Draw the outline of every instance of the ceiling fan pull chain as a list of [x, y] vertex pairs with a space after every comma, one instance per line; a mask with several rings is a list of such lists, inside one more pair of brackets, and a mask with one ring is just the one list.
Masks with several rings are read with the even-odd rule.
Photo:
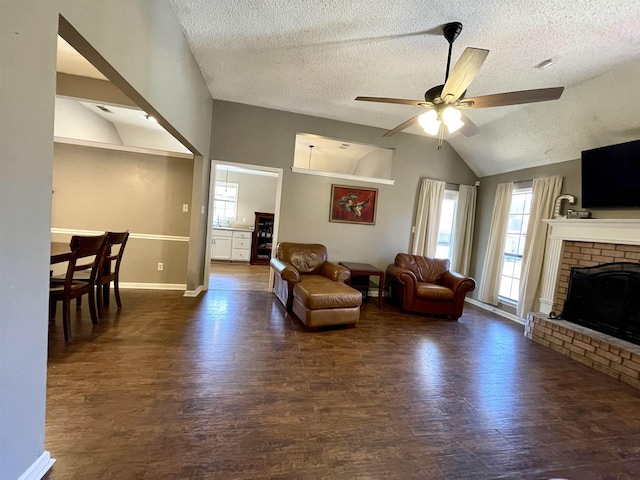
[[438, 135], [438, 145], [437, 149], [439, 150], [441, 149], [443, 144], [444, 130], [444, 122], [441, 121], [440, 123]]

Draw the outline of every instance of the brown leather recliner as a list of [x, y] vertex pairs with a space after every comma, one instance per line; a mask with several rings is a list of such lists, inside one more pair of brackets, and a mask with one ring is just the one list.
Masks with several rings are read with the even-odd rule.
[[270, 264], [274, 271], [274, 288], [277, 298], [281, 301], [288, 311], [294, 313], [304, 324], [307, 328], [312, 329], [322, 326], [340, 325], [344, 324], [353, 326], [358, 321], [362, 296], [358, 291], [345, 284], [350, 278], [350, 272], [346, 267], [327, 261], [327, 251], [325, 246], [320, 244], [283, 243], [277, 244], [276, 257], [271, 259]]
[[398, 303], [403, 312], [423, 313], [439, 316], [447, 316], [457, 320], [462, 314], [465, 296], [467, 292], [475, 289], [475, 279], [450, 271], [450, 261], [446, 259], [437, 259], [415, 255], [400, 253], [396, 255], [394, 264], [389, 265], [387, 269], [387, 278], [391, 285], [392, 296]]
[[275, 272], [274, 283], [275, 294], [290, 312], [293, 300], [293, 289], [295, 284], [303, 280], [308, 281], [316, 281], [324, 279], [345, 283], [350, 279], [350, 272], [346, 267], [327, 261], [327, 248], [320, 244], [306, 244], [282, 242], [277, 245], [275, 258], [271, 259], [270, 263]]

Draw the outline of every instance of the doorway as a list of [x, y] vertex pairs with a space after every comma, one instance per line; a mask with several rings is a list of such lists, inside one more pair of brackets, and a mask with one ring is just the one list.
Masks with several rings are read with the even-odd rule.
[[[259, 211], [274, 214], [272, 245], [277, 245], [279, 226], [283, 170], [278, 168], [213, 160], [211, 166], [209, 201], [209, 213], [207, 221], [208, 238], [205, 257], [211, 261], [205, 263], [204, 279], [208, 279], [206, 288], [214, 290], [248, 290], [271, 291], [273, 286], [273, 277], [269, 265], [250, 265], [251, 242], [253, 235], [255, 212]], [[223, 212], [219, 205], [217, 209], [213, 207], [216, 196], [216, 186], [228, 194], [227, 212]], [[247, 250], [243, 251], [235, 248], [240, 241]], [[221, 254], [219, 250], [221, 245], [223, 249]]]

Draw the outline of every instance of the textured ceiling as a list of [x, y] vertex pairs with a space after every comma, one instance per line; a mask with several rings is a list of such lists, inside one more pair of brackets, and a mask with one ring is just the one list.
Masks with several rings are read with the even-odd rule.
[[[518, 90], [560, 86], [567, 87], [558, 101], [527, 105], [471, 110], [467, 114], [482, 131], [471, 139], [456, 133], [447, 140], [476, 173], [481, 176], [578, 158], [583, 149], [640, 138], [640, 3], [636, 0], [581, 0], [560, 2], [525, 0], [481, 2], [474, 1], [354, 0], [242, 1], [170, 0], [214, 98], [390, 129], [422, 111], [417, 107], [353, 101], [357, 95], [421, 99], [426, 89], [444, 82], [448, 43], [441, 35], [441, 25], [456, 20], [465, 25], [453, 48], [452, 64], [467, 46], [489, 49], [491, 53], [467, 91], [467, 97]], [[556, 63], [543, 71], [534, 67], [549, 57]], [[407, 133], [425, 134], [415, 125]]]

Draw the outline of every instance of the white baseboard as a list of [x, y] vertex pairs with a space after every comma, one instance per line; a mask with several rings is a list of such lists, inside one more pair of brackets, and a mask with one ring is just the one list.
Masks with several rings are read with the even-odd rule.
[[123, 289], [136, 289], [159, 290], [186, 290], [186, 284], [176, 284], [154, 283], [146, 283], [124, 282], [120, 282], [119, 287]]
[[496, 314], [497, 314], [522, 325], [526, 324], [525, 323], [525, 319], [520, 318], [518, 316], [502, 310], [492, 305], [486, 304], [477, 300], [472, 298], [466, 297], [465, 301], [473, 305]]
[[51, 457], [49, 451], [44, 451], [36, 460], [17, 480], [39, 480], [43, 478], [51, 468], [56, 460]]
[[199, 285], [195, 290], [185, 290], [183, 297], [197, 297], [203, 290], [203, 285]]

